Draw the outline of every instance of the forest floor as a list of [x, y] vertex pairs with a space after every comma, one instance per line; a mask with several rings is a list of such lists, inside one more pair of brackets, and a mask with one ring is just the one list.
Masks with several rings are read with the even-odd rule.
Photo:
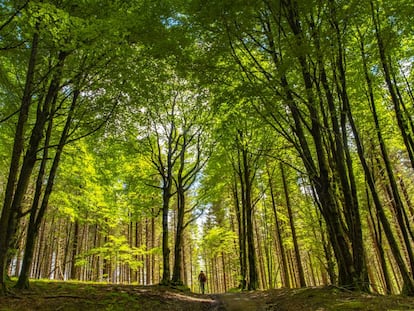
[[5, 297], [0, 297], [0, 311], [23, 310], [40, 310], [44, 311], [59, 310], [68, 311], [91, 310], [121, 311], [125, 310], [160, 311], [240, 311], [300, 311], [315, 310], [319, 311], [362, 310], [382, 311], [401, 310], [414, 310], [414, 298], [398, 296], [383, 296], [354, 293], [333, 287], [323, 288], [288, 289], [208, 295], [202, 295], [161, 286], [140, 286], [67, 282], [32, 281], [30, 291], [17, 291]]

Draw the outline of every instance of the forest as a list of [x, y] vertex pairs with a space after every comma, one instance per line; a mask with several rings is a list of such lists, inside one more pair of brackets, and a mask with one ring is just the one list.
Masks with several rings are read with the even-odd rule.
[[0, 296], [10, 292], [9, 279], [16, 278], [15, 289], [28, 289], [32, 279], [73, 280], [120, 284], [185, 286], [195, 292], [199, 291], [197, 276], [202, 269], [207, 275], [207, 293], [220, 293], [236, 290], [315, 287], [332, 285], [352, 291], [414, 296], [414, 5], [412, 0], [127, 0], [1, 0], [0, 11]]

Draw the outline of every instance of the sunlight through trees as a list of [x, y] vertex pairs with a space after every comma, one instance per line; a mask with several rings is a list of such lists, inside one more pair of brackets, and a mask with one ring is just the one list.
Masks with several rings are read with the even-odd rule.
[[414, 202], [414, 102], [413, 87], [414, 33], [413, 6], [409, 0], [375, 1], [303, 0], [207, 1], [63, 1], [7, 0], [0, 3], [0, 210], [0, 273], [1, 295], [9, 292], [9, 277], [18, 277], [16, 288], [29, 288], [29, 278], [68, 279], [149, 285], [158, 284], [187, 287], [199, 292], [197, 277], [201, 269], [207, 273], [207, 291], [211, 293], [231, 291], [333, 285], [353, 291], [414, 295]]

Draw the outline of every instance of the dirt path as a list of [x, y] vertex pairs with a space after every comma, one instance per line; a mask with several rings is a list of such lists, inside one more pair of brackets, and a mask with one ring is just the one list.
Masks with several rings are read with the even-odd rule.
[[395, 310], [414, 310], [414, 297], [394, 296], [385, 296], [363, 293], [352, 292], [335, 287], [287, 289], [204, 295], [163, 286], [145, 286], [110, 284], [81, 283], [77, 282], [33, 281], [31, 290], [25, 291], [16, 291], [14, 295], [6, 296], [0, 296], [0, 311], [13, 311], [17, 310], [28, 311], [54, 311], [58, 310], [65, 311], [83, 310], [142, 311], [233, 311], [305, 311], [324, 310], [328, 311], [349, 310], [374, 310], [378, 311]]
[[250, 294], [242, 293], [244, 294], [238, 293], [224, 293], [226, 294], [214, 295], [211, 296], [216, 302], [211, 310], [212, 311], [263, 311], [270, 310], [266, 306], [265, 301], [257, 299]]

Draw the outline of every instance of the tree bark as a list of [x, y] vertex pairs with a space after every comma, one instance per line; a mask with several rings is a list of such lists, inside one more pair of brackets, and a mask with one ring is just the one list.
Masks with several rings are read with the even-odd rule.
[[[33, 257], [34, 247], [40, 225], [48, 206], [50, 196], [53, 190], [54, 182], [62, 153], [68, 137], [70, 127], [72, 123], [73, 115], [80, 92], [76, 90], [73, 95], [72, 101], [63, 131], [62, 131], [60, 139], [49, 174], [41, 205], [39, 206], [40, 197], [42, 192], [42, 188], [45, 166], [48, 158], [49, 142], [52, 130], [53, 122], [53, 116], [51, 116], [45, 140], [44, 153], [37, 182], [36, 191], [31, 210], [28, 229], [26, 239], [26, 243], [22, 267], [16, 287], [21, 289], [29, 287], [29, 273]], [[53, 103], [52, 112], [54, 109], [54, 105]]]
[[281, 278], [283, 287], [290, 288], [290, 280], [287, 261], [286, 258], [286, 251], [285, 251], [281, 232], [280, 223], [277, 211], [276, 204], [275, 196], [273, 186], [272, 177], [270, 174], [269, 168], [267, 168], [267, 171], [269, 179], [269, 187], [271, 196], [272, 208], [275, 220], [276, 235], [277, 247], [279, 252], [279, 256], [281, 260]]
[[182, 285], [183, 283], [181, 279], [181, 271], [182, 267], [181, 260], [182, 245], [184, 226], [185, 199], [185, 195], [182, 189], [177, 189], [178, 200], [177, 201], [177, 217], [176, 232], [174, 254], [174, 263], [173, 272], [172, 283], [178, 285]]
[[284, 190], [285, 199], [289, 217], [290, 229], [291, 229], [293, 244], [294, 244], [295, 262], [296, 270], [298, 271], [299, 283], [300, 287], [306, 287], [306, 283], [303, 269], [301, 257], [297, 238], [296, 229], [294, 223], [292, 208], [290, 200], [289, 191], [286, 178], [283, 164], [281, 162], [280, 166], [281, 174]]
[[397, 90], [398, 86], [393, 83], [392, 76], [392, 70], [391, 63], [387, 59], [387, 53], [384, 41], [381, 33], [380, 24], [378, 13], [375, 9], [374, 2], [370, 0], [371, 11], [373, 24], [374, 22], [375, 31], [380, 59], [383, 70], [384, 76], [386, 83], [394, 108], [396, 115], [397, 123], [399, 127], [400, 131], [410, 159], [412, 168], [414, 168], [414, 141], [409, 133], [409, 129], [404, 115], [398, 95]]
[[240, 278], [239, 288], [242, 290], [246, 289], [247, 281], [246, 282], [247, 270], [246, 248], [246, 244], [245, 225], [244, 216], [242, 216], [243, 210], [240, 206], [240, 202], [238, 192], [238, 183], [235, 177], [233, 189], [234, 204], [236, 212], [236, 217], [238, 224], [238, 230], [239, 252]]
[[79, 224], [78, 220], [75, 220], [74, 224], [73, 237], [71, 252], [71, 256], [70, 263], [71, 263], [70, 268], [70, 279], [72, 280], [76, 280], [77, 276], [77, 268], [75, 264], [76, 264], [76, 257], [78, 253], [79, 241]]
[[[378, 195], [375, 185], [374, 179], [364, 156], [362, 147], [357, 130], [352, 118], [350, 118], [350, 122], [355, 138], [359, 157], [363, 167], [371, 193], [378, 216], [383, 226], [384, 232], [387, 238], [394, 257], [402, 275], [404, 282], [404, 291], [409, 295], [414, 295], [414, 280], [405, 266], [405, 264], [401, 255], [399, 247], [392, 232], [391, 228]], [[384, 162], [386, 162], [388, 175], [392, 183], [395, 183], [394, 194], [397, 196], [393, 198], [399, 200], [399, 206], [402, 206], [401, 200], [397, 189], [396, 182], [393, 176], [384, 142], [380, 131], [379, 124], [372, 87], [372, 83], [368, 71], [368, 67], [366, 63], [364, 47], [362, 40], [361, 42], [361, 52], [363, 63], [364, 73], [368, 89], [369, 100], [375, 123], [377, 135], [380, 145], [382, 155], [385, 156]], [[371, 1], [371, 7], [373, 15], [374, 15], [373, 3]], [[412, 258], [410, 256], [411, 268], [413, 264]], [[412, 248], [408, 243], [408, 247]]]
[[359, 137], [359, 133], [354, 122], [352, 116], [349, 120], [355, 139], [358, 155], [361, 162], [368, 185], [372, 196], [373, 202], [377, 212], [377, 216], [378, 216], [382, 224], [384, 232], [387, 238], [391, 251], [401, 273], [404, 283], [404, 293], [413, 297], [414, 293], [414, 281], [407, 268], [404, 261], [402, 256], [397, 242], [395, 238], [388, 220], [384, 210], [378, 193], [376, 189], [375, 184], [374, 178], [366, 160], [363, 150], [362, 144]]
[[375, 220], [372, 211], [371, 207], [369, 207], [369, 214], [368, 225], [370, 230], [370, 234], [373, 241], [375, 251], [378, 257], [380, 264], [380, 268], [379, 266], [381, 277], [382, 275], [383, 282], [385, 286], [384, 291], [385, 294], [393, 294], [392, 288], [392, 284], [391, 279], [389, 275], [389, 270], [387, 266], [384, 249], [382, 244], [382, 238], [380, 225], [375, 226]]
[[9, 239], [8, 234], [11, 217], [14, 217], [11, 207], [14, 198], [14, 194], [20, 163], [20, 159], [23, 151], [25, 127], [28, 119], [29, 110], [32, 104], [32, 93], [35, 70], [35, 66], [37, 59], [39, 35], [37, 31], [35, 31], [32, 41], [31, 50], [26, 77], [25, 86], [20, 108], [19, 117], [17, 122], [11, 159], [4, 200], [0, 221], [0, 294], [5, 294], [7, 290], [5, 282], [7, 278], [7, 262], [9, 250]]
[[[241, 144], [241, 156], [240, 163], [241, 170], [239, 174], [240, 180], [242, 187], [242, 203], [243, 215], [245, 215], [245, 230], [247, 245], [247, 251], [248, 267], [249, 277], [247, 286], [249, 290], [254, 290], [258, 288], [258, 276], [256, 264], [256, 256], [254, 239], [253, 216], [252, 191], [252, 182], [255, 174], [252, 170], [251, 164], [249, 161], [249, 154], [247, 149]], [[238, 139], [243, 143], [243, 134], [240, 130]]]

